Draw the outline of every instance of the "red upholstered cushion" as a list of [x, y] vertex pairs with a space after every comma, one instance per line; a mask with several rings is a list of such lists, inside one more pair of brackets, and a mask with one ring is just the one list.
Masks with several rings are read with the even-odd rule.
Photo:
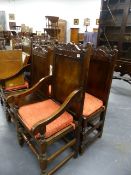
[[19, 89], [29, 88], [29, 86], [28, 82], [25, 81], [25, 84], [16, 86], [8, 87], [5, 88], [6, 91], [18, 90]]
[[[24, 106], [19, 109], [19, 113], [21, 117], [21, 118], [27, 127], [30, 129], [32, 128], [32, 126], [41, 120], [46, 119], [56, 111], [60, 106], [50, 99], [45, 101], [44, 101], [33, 104], [28, 105]], [[47, 138], [53, 135], [59, 131], [70, 125], [73, 125], [73, 118], [68, 112], [64, 112], [62, 115], [52, 122], [46, 126], [46, 132], [45, 137]]]
[[90, 94], [86, 93], [85, 92], [84, 106], [83, 111], [83, 115], [88, 117], [90, 115], [100, 108], [101, 107], [103, 106], [103, 102], [99, 99]]

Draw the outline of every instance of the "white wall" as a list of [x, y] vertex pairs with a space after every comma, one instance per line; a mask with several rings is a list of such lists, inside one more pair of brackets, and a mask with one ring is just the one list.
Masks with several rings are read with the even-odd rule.
[[[8, 22], [9, 22], [8, 15], [10, 13], [14, 13], [16, 18], [15, 20], [17, 25], [25, 24], [28, 26], [33, 27], [33, 32], [39, 31], [43, 32], [43, 28], [45, 27], [45, 16], [59, 16], [59, 18], [64, 19], [67, 21], [67, 39], [69, 42], [70, 38], [70, 28], [72, 27], [76, 27], [80, 28], [80, 32], [84, 32], [85, 30], [85, 26], [83, 25], [84, 19], [85, 18], [90, 18], [90, 26], [88, 27], [88, 31], [92, 31], [93, 28], [97, 28], [96, 23], [96, 19], [99, 18], [101, 0], [36, 0], [8, 0], [0, 0], [0, 10], [4, 10], [6, 11], [7, 23], [7, 29], [9, 29]], [[73, 19], [79, 19], [79, 25], [74, 25], [73, 23]]]

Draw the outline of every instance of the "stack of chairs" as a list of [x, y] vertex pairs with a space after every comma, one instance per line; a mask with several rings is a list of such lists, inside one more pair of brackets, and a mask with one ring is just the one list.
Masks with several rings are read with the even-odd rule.
[[[117, 50], [110, 51], [104, 48], [97, 48], [95, 49], [89, 44], [87, 48], [77, 46], [74, 44], [71, 43], [67, 44], [56, 44], [52, 53], [52, 50], [44, 53], [48, 55], [49, 60], [47, 60], [42, 56], [41, 51], [43, 51], [42, 47], [36, 49], [34, 53], [32, 51], [32, 62], [31, 75], [32, 81], [31, 87], [24, 91], [6, 96], [6, 102], [14, 118], [17, 130], [18, 141], [21, 146], [26, 142], [38, 159], [40, 167], [41, 175], [50, 175], [54, 173], [69, 160], [73, 157], [76, 158], [79, 154], [83, 153], [86, 147], [97, 138], [102, 136], [108, 101], [111, 85], [115, 62], [117, 55]], [[61, 139], [64, 140], [64, 145], [60, 148], [50, 155], [48, 155], [48, 147]], [[69, 148], [70, 150], [69, 154], [60, 162], [51, 169], [49, 169], [49, 164]], [[52, 60], [52, 64], [53, 70], [52, 75], [49, 75], [50, 60]], [[45, 60], [44, 64], [43, 65], [42, 60]], [[48, 51], [45, 48], [44, 51]], [[39, 63], [38, 60], [41, 60]]]
[[[34, 152], [38, 159], [40, 166], [41, 171], [41, 175], [52, 174], [72, 157], [77, 157], [79, 149], [78, 150], [79, 142], [79, 126], [77, 120], [79, 121], [79, 117], [81, 116], [84, 93], [83, 88], [85, 80], [85, 73], [88, 71], [91, 52], [91, 48], [89, 48], [87, 52], [80, 49], [74, 44], [68, 44], [66, 45], [57, 45], [54, 50], [53, 65], [53, 75], [47, 76], [43, 78], [29, 90], [24, 92], [17, 95], [11, 96], [7, 99], [13, 111], [16, 120], [18, 140], [20, 145], [24, 145], [23, 144], [25, 140], [33, 152]], [[47, 158], [47, 148], [58, 140], [64, 138], [68, 133], [73, 133], [73, 138], [67, 143]], [[30, 95], [35, 92], [39, 90], [40, 86], [43, 86], [43, 91], [47, 96], [43, 100], [36, 103], [30, 98], [30, 103], [27, 106], [26, 99], [29, 99]], [[60, 162], [54, 167], [47, 172], [48, 164], [56, 158], [67, 149], [72, 148], [70, 147], [74, 147], [70, 153]], [[47, 91], [50, 84], [51, 86], [51, 94], [47, 94], [46, 89]]]

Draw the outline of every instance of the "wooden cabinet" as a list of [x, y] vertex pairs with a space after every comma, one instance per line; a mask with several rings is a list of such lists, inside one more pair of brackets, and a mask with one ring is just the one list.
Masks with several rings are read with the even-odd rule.
[[[102, 7], [100, 15], [100, 19], [98, 37], [98, 45], [103, 45], [103, 44], [110, 48], [112, 48], [114, 45], [117, 46], [119, 52], [118, 56], [118, 60], [116, 62], [115, 72], [120, 72], [120, 76], [117, 76], [113, 78], [120, 79], [124, 79], [122, 80], [129, 82], [131, 85], [131, 0], [102, 0]], [[127, 74], [129, 75], [129, 78], [125, 78], [124, 75]]]
[[64, 42], [65, 44], [66, 40], [66, 36], [67, 24], [66, 20], [60, 19], [58, 21], [58, 28], [60, 29], [59, 38], [58, 37], [59, 42]]
[[129, 48], [131, 51], [131, 0], [102, 0], [102, 7], [100, 15], [100, 22], [98, 40], [98, 45], [108, 45], [106, 46], [111, 47], [115, 44], [118, 48], [120, 57], [128, 57], [128, 52]]
[[79, 42], [79, 28], [71, 28], [70, 31], [70, 41], [75, 43], [78, 44]]
[[49, 39], [53, 40], [58, 39], [59, 33], [60, 33], [60, 29], [58, 27], [58, 23], [59, 17], [53, 16], [45, 16], [46, 18], [46, 28], [44, 28], [44, 35], [46, 36], [47, 34], [47, 39]]

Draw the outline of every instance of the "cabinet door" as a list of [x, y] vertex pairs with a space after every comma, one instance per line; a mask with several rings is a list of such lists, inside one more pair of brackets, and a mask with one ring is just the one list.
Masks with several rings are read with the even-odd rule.
[[71, 32], [70, 35], [70, 41], [75, 43], [78, 44], [79, 42], [79, 28], [71, 28], [70, 31]]

